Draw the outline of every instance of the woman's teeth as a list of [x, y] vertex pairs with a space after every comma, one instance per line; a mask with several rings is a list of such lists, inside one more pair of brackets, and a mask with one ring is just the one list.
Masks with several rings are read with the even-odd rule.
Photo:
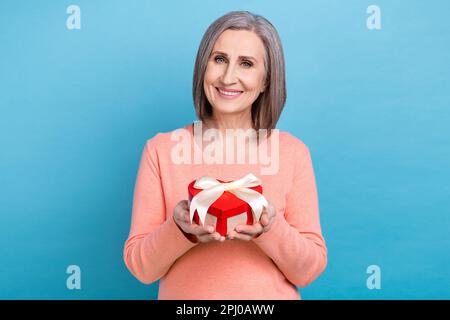
[[242, 91], [224, 91], [219, 88], [217, 88], [220, 93], [227, 96], [234, 96], [238, 95], [242, 93]]

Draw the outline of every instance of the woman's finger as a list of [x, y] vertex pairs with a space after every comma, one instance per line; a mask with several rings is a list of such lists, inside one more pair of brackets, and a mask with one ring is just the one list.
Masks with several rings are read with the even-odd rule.
[[181, 211], [178, 217], [177, 217], [179, 221], [188, 222], [190, 222], [190, 216], [188, 211]]
[[260, 220], [260, 222], [264, 227], [268, 225], [269, 221], [268, 215], [266, 212], [262, 214]]
[[218, 232], [214, 232], [210, 234], [206, 234], [199, 236], [198, 237], [199, 241], [203, 243], [204, 243], [211, 241], [215, 241], [213, 240], [219, 241], [221, 240], [221, 236]]
[[246, 234], [233, 231], [232, 231], [228, 234], [227, 238], [230, 240], [239, 240], [250, 241], [253, 237], [253, 236]]
[[262, 232], [263, 228], [263, 226], [259, 223], [257, 223], [253, 225], [239, 225], [235, 227], [235, 231], [239, 233], [243, 233], [248, 235], [252, 235], [253, 236], [258, 234]]
[[195, 224], [190, 224], [188, 228], [191, 230], [189, 230], [190, 232], [188, 233], [191, 233], [197, 236], [205, 235], [206, 234], [210, 234], [214, 232], [214, 228], [212, 226], [208, 225], [207, 225], [203, 227], [199, 225]]

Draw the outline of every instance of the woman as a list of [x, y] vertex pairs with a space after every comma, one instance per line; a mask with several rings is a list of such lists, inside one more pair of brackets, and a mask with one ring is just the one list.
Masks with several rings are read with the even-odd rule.
[[[297, 287], [305, 287], [321, 274], [327, 263], [327, 251], [321, 231], [315, 178], [309, 149], [303, 142], [285, 131], [277, 135], [279, 165], [277, 172], [260, 176], [268, 204], [263, 210], [260, 220], [252, 225], [239, 225], [222, 237], [211, 225], [199, 225], [190, 222], [187, 187], [190, 182], [205, 175], [224, 181], [233, 181], [261, 169], [262, 163], [229, 164], [179, 163], [173, 157], [175, 144], [172, 131], [156, 135], [146, 143], [141, 160], [134, 192], [132, 220], [130, 232], [124, 248], [124, 261], [130, 272], [143, 283], [148, 284], [160, 280], [158, 299], [301, 299]], [[206, 31], [199, 48], [194, 70], [193, 93], [196, 112], [203, 125], [202, 131], [213, 128], [224, 134], [227, 129], [267, 129], [269, 134], [258, 138], [258, 149], [261, 142], [274, 137], [275, 127], [286, 100], [284, 60], [282, 48], [277, 32], [271, 23], [264, 18], [245, 11], [228, 13], [217, 20]], [[207, 149], [196, 142], [193, 124], [184, 127], [192, 144], [190, 151], [200, 148], [203, 153]]]

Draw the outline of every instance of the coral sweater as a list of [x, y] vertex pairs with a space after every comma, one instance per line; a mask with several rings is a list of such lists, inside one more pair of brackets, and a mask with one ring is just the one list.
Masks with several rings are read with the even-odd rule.
[[[172, 131], [157, 134], [147, 141], [143, 149], [135, 185], [130, 233], [124, 245], [123, 258], [128, 269], [141, 283], [148, 284], [160, 280], [159, 285], [158, 299], [295, 299], [301, 299], [297, 286], [302, 288], [308, 285], [322, 273], [327, 263], [327, 250], [320, 226], [317, 190], [311, 157], [308, 147], [300, 140], [287, 132], [279, 131], [279, 168], [276, 174], [262, 175], [260, 168], [268, 166], [261, 163], [208, 164], [202, 163], [178, 164], [171, 160], [171, 151], [178, 142], [171, 139]], [[262, 181], [264, 197], [275, 206], [277, 214], [270, 230], [249, 241], [239, 240], [227, 240], [223, 242], [193, 243], [180, 231], [173, 218], [173, 209], [179, 201], [188, 199], [187, 187], [190, 182], [205, 175], [225, 181], [238, 179], [251, 172]], [[192, 155], [197, 147], [192, 123], [183, 128], [190, 134]]]

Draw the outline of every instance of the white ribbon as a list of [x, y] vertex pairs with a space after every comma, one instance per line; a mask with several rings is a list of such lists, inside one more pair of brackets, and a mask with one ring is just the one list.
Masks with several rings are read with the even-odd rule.
[[263, 207], [268, 207], [268, 202], [262, 194], [249, 188], [260, 185], [261, 181], [257, 177], [250, 173], [240, 179], [226, 183], [222, 183], [213, 178], [206, 176], [197, 179], [194, 185], [195, 188], [204, 190], [194, 196], [191, 201], [190, 208], [190, 222], [192, 223], [196, 209], [202, 225], [203, 227], [206, 215], [209, 208], [223, 193], [224, 191], [228, 191], [249, 204], [252, 210], [254, 217], [254, 222], [258, 222], [262, 213]]

